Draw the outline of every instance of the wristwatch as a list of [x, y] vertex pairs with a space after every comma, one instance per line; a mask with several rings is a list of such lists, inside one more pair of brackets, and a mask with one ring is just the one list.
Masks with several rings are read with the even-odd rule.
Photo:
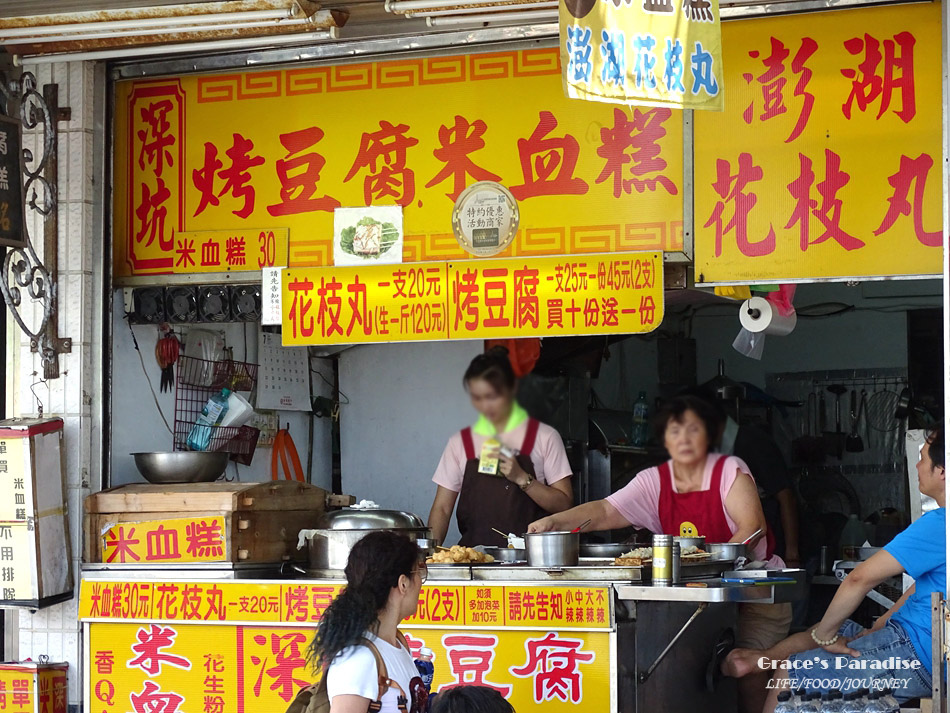
[[535, 480], [535, 479], [531, 474], [527, 474], [527, 479], [523, 485], [520, 485], [520, 488], [525, 492]]

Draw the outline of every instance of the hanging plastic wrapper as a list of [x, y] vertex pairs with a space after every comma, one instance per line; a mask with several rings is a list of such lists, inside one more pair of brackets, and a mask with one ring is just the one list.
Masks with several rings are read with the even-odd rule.
[[797, 315], [792, 304], [795, 289], [794, 285], [783, 285], [776, 291], [770, 292], [766, 298], [755, 296], [745, 301], [740, 307], [739, 316], [742, 327], [733, 343], [733, 347], [742, 354], [754, 359], [761, 360], [763, 354], [766, 335], [785, 336], [793, 331], [797, 323]]

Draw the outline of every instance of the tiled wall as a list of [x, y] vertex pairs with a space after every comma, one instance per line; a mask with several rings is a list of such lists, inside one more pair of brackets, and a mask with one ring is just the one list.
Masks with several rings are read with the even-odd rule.
[[[59, 271], [59, 336], [73, 339], [72, 353], [60, 357], [62, 377], [48, 383], [34, 383], [42, 380], [42, 366], [38, 355], [30, 353], [29, 339], [10, 321], [10, 329], [16, 330], [13, 364], [14, 396], [13, 415], [26, 417], [37, 415], [37, 396], [42, 403], [44, 415], [61, 416], [65, 421], [64, 448], [68, 489], [67, 496], [76, 583], [78, 588], [83, 498], [100, 482], [98, 473], [93, 472], [93, 443], [97, 437], [91, 420], [96, 398], [93, 368], [98, 362], [98, 349], [93, 343], [102, 308], [95, 296], [101, 262], [102, 237], [96, 202], [102, 194], [97, 184], [104, 154], [95, 134], [96, 104], [104, 100], [100, 86], [97, 94], [95, 72], [91, 63], [61, 63], [26, 68], [35, 74], [40, 86], [53, 82], [59, 86], [59, 105], [71, 107], [71, 120], [58, 123], [59, 195], [58, 267]], [[51, 661], [69, 662], [69, 704], [81, 704], [81, 636], [75, 600], [34, 613], [19, 612], [19, 651], [6, 651], [7, 658], [27, 659], [48, 655]], [[43, 255], [43, 231], [41, 221], [34, 219], [31, 234], [37, 254]], [[27, 130], [24, 141], [38, 156], [37, 136]]]

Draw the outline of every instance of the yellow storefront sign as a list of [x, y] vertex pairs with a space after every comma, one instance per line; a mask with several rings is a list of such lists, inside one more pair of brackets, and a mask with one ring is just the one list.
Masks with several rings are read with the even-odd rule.
[[644, 333], [654, 330], [663, 319], [663, 261], [661, 253], [619, 253], [550, 258], [519, 258], [352, 268], [295, 268], [282, 271], [282, 332], [284, 345], [384, 342], [453, 339], [478, 339], [590, 334]]
[[[168, 713], [214, 712], [221, 713], [250, 713], [285, 710], [297, 691], [319, 679], [307, 660], [307, 649], [313, 637], [314, 628], [289, 628], [160, 624], [97, 623], [89, 626], [90, 669], [87, 699], [98, 713], [145, 713], [158, 710]], [[519, 631], [460, 631], [448, 629], [417, 630], [408, 625], [404, 630], [411, 651], [416, 652], [424, 646], [432, 649], [435, 671], [433, 693], [458, 685], [485, 685], [500, 691], [517, 710], [572, 711], [579, 703], [586, 710], [611, 711], [611, 652], [608, 632]]]
[[569, 97], [594, 101], [721, 111], [723, 104], [723, 83], [719, 4], [717, 0], [650, 0], [599, 2], [595, 0], [562, 0], [559, 5], [561, 48], [565, 92]]
[[[402, 205], [406, 262], [460, 260], [468, 257], [452, 235], [451, 214], [455, 199], [466, 186], [483, 179], [507, 185], [520, 204], [520, 230], [506, 255], [535, 256], [622, 251], [682, 251], [682, 118], [668, 108], [626, 110], [566, 99], [561, 88], [559, 50], [552, 48], [432, 58], [117, 82], [116, 88], [114, 226], [114, 266], [116, 278], [155, 274], [187, 274], [209, 269], [217, 256], [222, 271], [257, 265], [260, 255], [256, 240], [261, 231], [288, 231], [288, 266], [332, 265], [333, 211], [338, 207]], [[227, 236], [244, 236], [244, 266], [227, 263]], [[221, 232], [224, 242], [214, 241], [204, 256], [195, 232]]]
[[229, 561], [227, 541], [227, 522], [223, 516], [205, 517], [116, 523], [107, 527], [100, 533], [103, 562], [122, 564], [140, 563], [205, 562]]
[[[118, 621], [131, 619], [191, 623], [233, 623], [316, 624], [343, 585], [329, 582], [204, 582], [190, 581], [170, 582], [84, 581], [81, 586], [79, 619], [87, 621]], [[432, 627], [460, 626], [469, 627], [551, 627], [561, 629], [607, 629], [611, 628], [610, 589], [602, 587], [545, 587], [520, 585], [473, 587], [440, 583], [423, 586], [416, 614], [407, 621], [407, 626]]]
[[696, 282], [724, 284], [777, 282], [808, 279], [940, 274], [941, 267], [942, 215], [941, 180], [941, 27], [939, 3], [925, 3], [725, 23], [723, 30], [728, 97], [723, 114], [697, 113], [695, 134]]

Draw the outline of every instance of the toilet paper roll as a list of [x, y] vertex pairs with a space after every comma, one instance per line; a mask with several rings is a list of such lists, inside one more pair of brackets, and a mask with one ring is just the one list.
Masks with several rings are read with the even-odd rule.
[[743, 328], [753, 333], [763, 333], [767, 335], [784, 336], [792, 332], [797, 323], [797, 314], [793, 311], [789, 316], [780, 315], [773, 304], [764, 298], [758, 297], [753, 297], [742, 304], [739, 312], [740, 322]]

